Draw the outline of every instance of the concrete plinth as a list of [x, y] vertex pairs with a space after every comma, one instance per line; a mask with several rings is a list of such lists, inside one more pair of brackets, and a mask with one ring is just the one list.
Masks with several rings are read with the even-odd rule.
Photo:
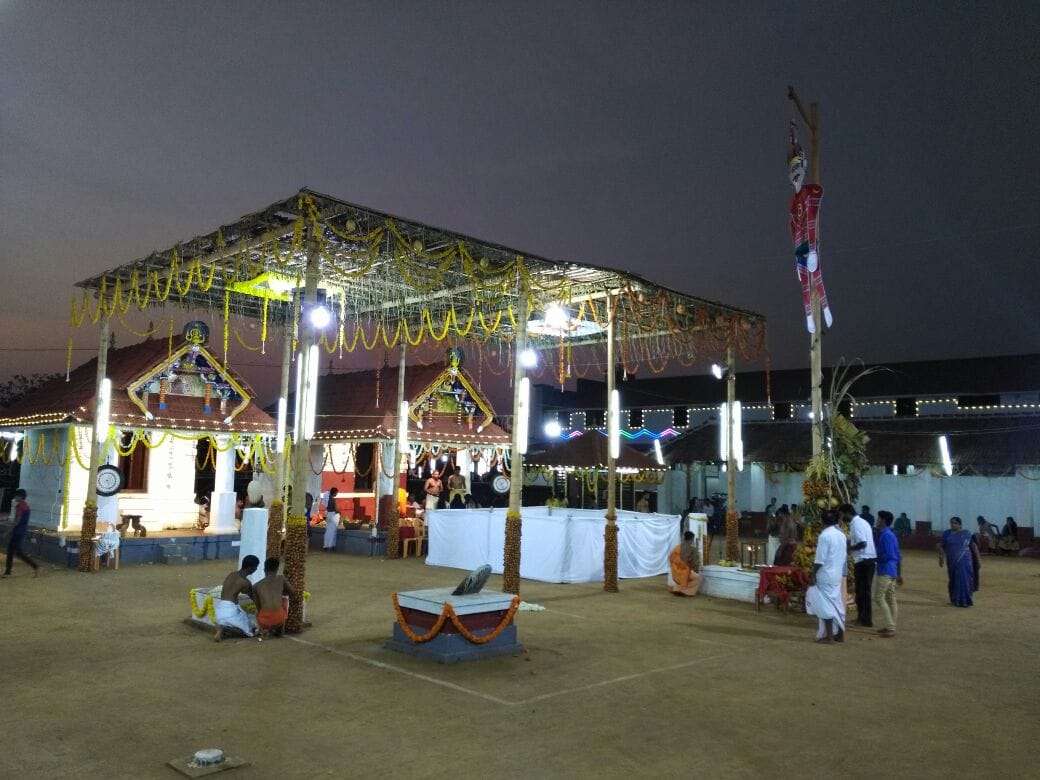
[[759, 580], [759, 574], [757, 570], [744, 570], [732, 567], [726, 567], [714, 565], [703, 566], [701, 572], [703, 578], [700, 593], [709, 596], [735, 600], [754, 604], [757, 600], [755, 596]]
[[[458, 619], [471, 634], [480, 637], [489, 634], [502, 622], [513, 602], [514, 595], [491, 591], [462, 596], [453, 596], [450, 587], [398, 593], [398, 603], [411, 632], [424, 636], [436, 622], [446, 603], [450, 603]], [[450, 621], [446, 621], [438, 634], [427, 642], [414, 642], [395, 620], [392, 636], [385, 644], [386, 648], [448, 664], [507, 654], [517, 655], [524, 649], [517, 639], [517, 630], [511, 619], [509, 623], [494, 640], [481, 644], [471, 642], [458, 632]]]

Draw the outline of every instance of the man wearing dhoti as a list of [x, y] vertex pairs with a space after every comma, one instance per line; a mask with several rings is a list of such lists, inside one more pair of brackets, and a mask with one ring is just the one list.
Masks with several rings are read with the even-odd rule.
[[845, 614], [845, 603], [842, 586], [844, 582], [847, 565], [847, 539], [838, 526], [838, 513], [829, 509], [822, 516], [823, 529], [818, 537], [814, 562], [805, 599], [806, 612], [818, 617], [817, 643], [844, 642]]
[[669, 559], [671, 578], [675, 584], [669, 584], [669, 590], [678, 595], [693, 596], [697, 594], [701, 585], [702, 578], [699, 573], [700, 561], [697, 544], [694, 533], [687, 530], [683, 535], [683, 541], [674, 547], [670, 554]]
[[238, 603], [239, 593], [253, 598], [252, 586], [248, 578], [256, 571], [259, 565], [259, 558], [254, 555], [247, 555], [243, 560], [241, 569], [231, 573], [224, 579], [219, 600], [214, 600], [214, 615], [216, 624], [215, 641], [221, 641], [224, 627], [232, 627], [238, 629], [247, 637], [251, 637], [256, 626], [255, 619], [246, 612]]
[[267, 558], [264, 564], [265, 577], [256, 584], [253, 589], [255, 602], [257, 607], [256, 619], [261, 633], [261, 637], [272, 631], [281, 634], [288, 615], [288, 598], [294, 594], [293, 588], [283, 576], [278, 574], [279, 558]]

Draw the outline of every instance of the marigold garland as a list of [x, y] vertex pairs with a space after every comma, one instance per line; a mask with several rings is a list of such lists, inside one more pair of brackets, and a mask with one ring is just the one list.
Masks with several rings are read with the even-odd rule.
[[500, 624], [491, 632], [482, 636], [478, 636], [469, 631], [462, 623], [456, 614], [450, 602], [446, 602], [436, 622], [426, 634], [420, 635], [412, 631], [405, 618], [398, 601], [398, 593], [391, 595], [397, 621], [403, 632], [415, 643], [424, 643], [430, 641], [438, 635], [446, 622], [450, 620], [455, 629], [468, 641], [474, 644], [484, 644], [494, 640], [508, 627], [519, 607], [520, 601], [519, 596], [514, 596], [510, 606]]

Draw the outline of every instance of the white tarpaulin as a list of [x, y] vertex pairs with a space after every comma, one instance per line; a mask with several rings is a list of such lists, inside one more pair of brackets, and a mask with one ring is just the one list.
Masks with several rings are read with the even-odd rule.
[[[536, 507], [526, 507], [521, 510], [522, 520], [520, 577], [558, 584], [603, 581], [604, 530], [606, 523], [601, 510]], [[492, 509], [427, 511], [426, 518], [429, 549], [426, 564], [469, 570], [489, 563], [495, 573], [502, 573], [506, 509]], [[620, 578], [636, 578], [660, 575], [668, 571], [668, 556], [671, 549], [679, 540], [679, 522], [676, 516], [618, 511], [618, 570]]]

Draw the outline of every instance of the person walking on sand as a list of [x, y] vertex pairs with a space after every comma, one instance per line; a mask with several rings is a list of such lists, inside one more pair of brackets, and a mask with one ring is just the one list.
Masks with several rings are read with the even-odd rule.
[[833, 510], [826, 510], [822, 516], [823, 529], [818, 537], [815, 558], [805, 598], [806, 612], [818, 617], [817, 643], [843, 642], [846, 613], [842, 587], [846, 574], [847, 558], [847, 543], [845, 535], [838, 527], [839, 514]]
[[23, 551], [22, 546], [27, 535], [31, 509], [27, 499], [27, 492], [23, 489], [17, 489], [13, 495], [13, 509], [12, 514], [14, 522], [7, 548], [5, 571], [2, 576], [6, 577], [11, 575], [13, 560], [16, 556], [32, 568], [34, 577], [39, 575], [39, 565], [34, 561]]
[[901, 573], [901, 555], [897, 536], [893, 529], [894, 518], [891, 512], [880, 510], [877, 516], [877, 525], [879, 532], [876, 548], [877, 552], [877, 566], [873, 584], [872, 595], [878, 618], [881, 624], [878, 633], [885, 638], [894, 638], [898, 613], [896, 587], [903, 584]]

